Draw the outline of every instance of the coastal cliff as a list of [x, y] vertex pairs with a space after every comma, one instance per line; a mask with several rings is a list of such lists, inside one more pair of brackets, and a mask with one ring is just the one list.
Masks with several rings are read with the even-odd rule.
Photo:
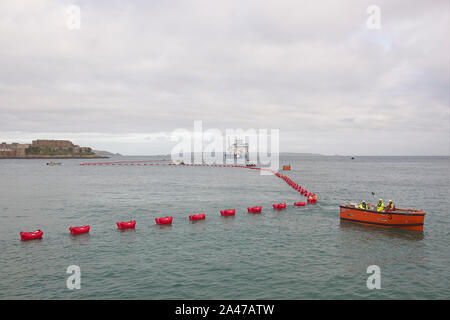
[[75, 145], [70, 141], [66, 140], [35, 140], [30, 144], [24, 144], [14, 143], [8, 144], [4, 142], [0, 144], [0, 159], [50, 159], [55, 158], [59, 159], [68, 158], [109, 158], [107, 157], [96, 154], [90, 147], [82, 147]]

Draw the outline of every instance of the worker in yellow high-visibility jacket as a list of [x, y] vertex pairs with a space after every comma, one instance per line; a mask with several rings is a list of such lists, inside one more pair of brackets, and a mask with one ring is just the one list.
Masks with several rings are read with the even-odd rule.
[[380, 198], [378, 203], [377, 206], [377, 210], [378, 212], [382, 212], [384, 209], [384, 205], [383, 200], [384, 199]]
[[365, 209], [369, 209], [368, 208], [365, 201], [361, 201], [363, 202], [359, 204], [359, 208], [362, 209], [367, 210]]

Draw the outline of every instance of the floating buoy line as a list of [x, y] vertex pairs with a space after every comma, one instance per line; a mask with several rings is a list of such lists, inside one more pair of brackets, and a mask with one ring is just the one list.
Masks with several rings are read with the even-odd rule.
[[159, 162], [167, 162], [171, 160], [165, 159], [156, 159], [154, 160], [145, 160], [125, 161], [105, 162], [96, 162], [84, 163], [80, 163], [81, 166], [101, 166], [105, 165], [106, 166], [111, 165], [115, 166], [116, 165], [122, 166], [131, 165], [176, 165], [172, 163], [168, 164]]
[[[81, 166], [126, 166], [135, 165], [140, 166], [165, 165], [169, 166], [202, 167], [233, 167], [250, 169], [255, 170], [269, 171], [276, 176], [282, 179], [292, 188], [307, 198], [307, 203], [312, 204], [317, 203], [317, 195], [308, 191], [296, 183], [291, 179], [285, 175], [281, 174], [273, 169], [261, 168], [253, 166], [235, 165], [219, 165], [197, 164], [184, 164], [164, 163], [171, 160], [161, 159], [159, 160], [120, 161], [112, 162], [80, 163]], [[20, 232], [20, 236], [22, 241], [42, 239], [43, 235], [43, 231], [39, 230], [32, 232]], [[72, 235], [88, 234], [90, 230], [90, 225], [85, 225], [78, 227], [69, 227], [70, 233]], [[130, 221], [116, 222], [118, 230], [135, 229], [136, 225], [135, 219]], [[173, 216], [168, 216], [164, 217], [159, 217], [155, 218], [156, 225], [171, 225], [173, 221]], [[205, 220], [207, 214], [203, 213], [195, 214], [189, 216], [189, 221], [194, 221]], [[221, 216], [226, 217], [235, 216], [236, 209], [225, 209], [220, 211]], [[248, 213], [262, 213], [262, 206], [247, 207]], [[277, 203], [272, 205], [274, 210], [281, 210], [286, 209], [287, 205], [286, 203]], [[293, 206], [305, 206], [306, 202], [294, 202]]]
[[282, 179], [290, 186], [304, 196], [308, 198], [307, 201], [309, 203], [317, 203], [317, 195], [303, 188], [288, 177], [272, 169], [241, 165], [225, 165], [215, 164], [211, 165], [207, 164], [176, 164], [172, 162], [168, 163], [160, 163], [171, 161], [166, 159], [162, 159], [160, 160], [151, 160], [129, 161], [105, 162], [100, 162], [80, 163], [81, 166], [128, 166], [132, 165], [149, 166], [155, 165], [185, 167], [223, 167], [221, 168], [230, 167], [244, 168], [249, 169], [267, 171]]

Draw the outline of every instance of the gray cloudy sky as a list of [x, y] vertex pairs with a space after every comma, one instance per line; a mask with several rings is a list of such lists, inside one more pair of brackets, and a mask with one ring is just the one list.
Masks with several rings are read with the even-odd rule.
[[[202, 120], [204, 128], [280, 129], [280, 151], [352, 155], [449, 155], [449, 1], [373, 1], [302, 1], [298, 0], [204, 1], [191, 0], [151, 1], [44, 1], [1, 0], [0, 8], [0, 140], [26, 142], [36, 138], [70, 139], [79, 144], [126, 154], [146, 154], [169, 153], [173, 144], [169, 139], [171, 131], [180, 128], [192, 129], [194, 120]], [[381, 30], [369, 30], [365, 24], [370, 15], [365, 11], [373, 3], [381, 8]], [[71, 3], [81, 8], [81, 28], [73, 31], [67, 27], [67, 8]]]

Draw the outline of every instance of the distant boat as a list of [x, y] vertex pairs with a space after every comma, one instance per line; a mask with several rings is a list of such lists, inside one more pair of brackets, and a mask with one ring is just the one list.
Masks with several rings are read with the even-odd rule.
[[62, 165], [62, 163], [58, 162], [50, 162], [46, 164], [49, 166], [53, 166]]
[[353, 160], [356, 158], [352, 157], [350, 158]]

